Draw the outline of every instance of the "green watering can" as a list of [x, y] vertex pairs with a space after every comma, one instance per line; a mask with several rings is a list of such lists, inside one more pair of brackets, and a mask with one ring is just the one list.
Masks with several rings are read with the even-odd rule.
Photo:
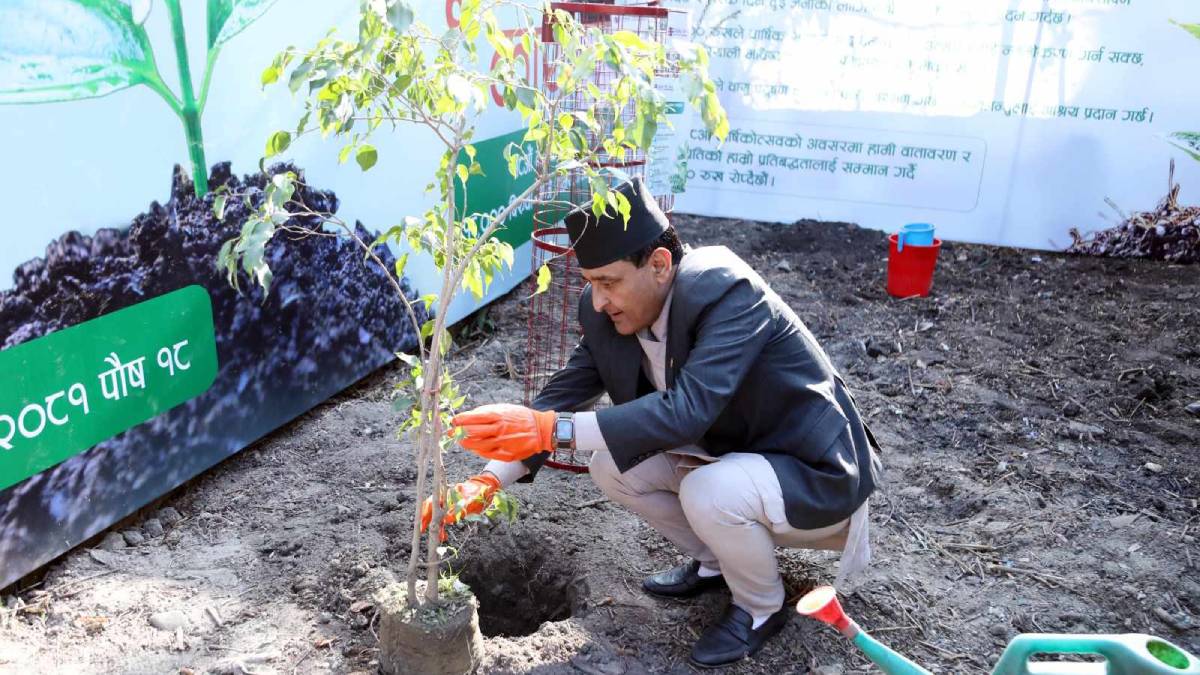
[[[1021, 634], [1010, 641], [991, 675], [1200, 675], [1200, 660], [1178, 647], [1160, 638], [1142, 634], [1097, 635], [1047, 634]], [[851, 641], [887, 675], [932, 675], [928, 671], [874, 639], [846, 616], [832, 586], [821, 586], [807, 593], [797, 604], [797, 611], [802, 615], [819, 620], [836, 628]], [[1035, 660], [1036, 655], [1072, 654], [1101, 656], [1104, 662], [1066, 662]]]

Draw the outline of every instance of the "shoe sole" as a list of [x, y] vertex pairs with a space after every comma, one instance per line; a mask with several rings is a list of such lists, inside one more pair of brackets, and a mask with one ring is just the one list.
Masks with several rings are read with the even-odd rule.
[[713, 670], [732, 666], [752, 656], [763, 648], [761, 647], [736, 659], [726, 662], [718, 664], [707, 664], [696, 661], [690, 657], [688, 659], [689, 664], [694, 667], [703, 670]]

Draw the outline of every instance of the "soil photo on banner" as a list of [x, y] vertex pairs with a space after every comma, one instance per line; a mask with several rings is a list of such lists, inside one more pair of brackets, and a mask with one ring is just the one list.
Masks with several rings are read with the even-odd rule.
[[[214, 383], [202, 395], [0, 492], [0, 587], [11, 582], [308, 409], [416, 344], [412, 327], [379, 268], [363, 264], [354, 242], [345, 237], [315, 237], [268, 247], [277, 290], [265, 298], [257, 292], [237, 293], [214, 263], [221, 244], [235, 236], [252, 205], [230, 202], [221, 221], [213, 215], [212, 196], [196, 198], [190, 180], [177, 168], [167, 204], [154, 203], [125, 230], [101, 229], [92, 237], [69, 231], [48, 245], [46, 255], [19, 266], [14, 288], [0, 292], [0, 342], [5, 350], [184, 287], [199, 283], [211, 298], [219, 372]], [[261, 200], [262, 174], [240, 179], [230, 174], [228, 164], [215, 165], [209, 185], [237, 187]], [[337, 210], [335, 194], [306, 189], [300, 197], [321, 210]], [[387, 266], [395, 263], [387, 247], [378, 247], [377, 253]], [[280, 164], [269, 171], [299, 170]], [[360, 236], [373, 240], [360, 225]]]

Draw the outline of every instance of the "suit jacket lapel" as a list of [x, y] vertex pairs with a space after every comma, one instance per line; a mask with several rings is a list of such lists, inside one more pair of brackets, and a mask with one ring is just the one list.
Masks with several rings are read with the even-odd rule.
[[616, 334], [614, 330], [613, 353], [614, 361], [612, 365], [615, 382], [614, 391], [610, 392], [614, 398], [614, 403], [621, 403], [637, 399], [638, 382], [642, 366], [642, 350], [636, 337]]
[[665, 383], [668, 390], [672, 388], [674, 383], [676, 374], [685, 362], [690, 350], [689, 338], [690, 327], [684, 324], [686, 314], [681, 307], [681, 301], [678, 294], [673, 294], [668, 322], [665, 371]]

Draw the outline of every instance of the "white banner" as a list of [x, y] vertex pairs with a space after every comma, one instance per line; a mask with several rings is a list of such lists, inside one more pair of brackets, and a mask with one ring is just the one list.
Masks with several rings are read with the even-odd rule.
[[1194, 80], [1193, 67], [1200, 64], [1200, 41], [1172, 22], [1200, 23], [1200, 4], [1186, 0], [975, 0], [966, 3], [917, 0], [696, 0], [675, 4], [692, 9], [693, 39], [708, 48], [721, 98], [730, 115], [731, 135], [721, 147], [698, 128], [688, 138], [688, 191], [676, 209], [699, 214], [790, 222], [804, 218], [851, 221], [876, 229], [895, 230], [908, 221], [931, 222], [945, 239], [1049, 249], [1066, 246], [1072, 226], [1085, 232], [1111, 225], [1098, 215], [1107, 196], [1128, 211], [1150, 209], [1166, 194], [1169, 159], [1175, 158], [1185, 201], [1199, 201], [1200, 164], [1167, 141], [1171, 132], [1200, 132], [1200, 93], [1183, 83]]

